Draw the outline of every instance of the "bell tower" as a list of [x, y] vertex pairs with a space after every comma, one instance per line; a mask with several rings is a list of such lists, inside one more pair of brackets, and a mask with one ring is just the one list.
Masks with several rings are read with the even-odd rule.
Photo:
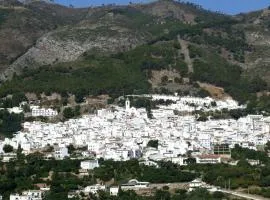
[[125, 102], [125, 108], [127, 112], [130, 108], [130, 100], [127, 98]]

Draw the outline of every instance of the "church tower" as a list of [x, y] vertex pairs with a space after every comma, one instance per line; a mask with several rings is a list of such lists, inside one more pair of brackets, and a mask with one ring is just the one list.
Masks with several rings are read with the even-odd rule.
[[129, 111], [130, 109], [130, 100], [127, 98], [125, 102], [125, 107], [126, 111]]

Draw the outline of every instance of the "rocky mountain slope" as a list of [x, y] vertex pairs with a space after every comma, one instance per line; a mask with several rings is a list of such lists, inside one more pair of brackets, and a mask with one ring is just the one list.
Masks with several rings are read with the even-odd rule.
[[168, 29], [158, 30], [158, 24], [168, 23], [169, 19], [176, 20], [180, 22], [194, 24], [195, 17], [201, 13], [198, 10], [190, 6], [173, 2], [160, 1], [149, 5], [137, 5], [126, 7], [122, 7], [110, 6], [102, 8], [83, 10], [68, 8], [53, 4], [49, 4], [42, 2], [37, 2], [29, 3], [25, 5], [15, 1], [11, 6], [1, 8], [2, 18], [0, 38], [3, 42], [0, 49], [2, 74], [2, 79], [10, 78], [14, 72], [19, 73], [26, 67], [33, 67], [61, 62], [73, 61], [85, 52], [89, 50], [98, 50], [106, 52], [112, 52], [125, 51], [136, 46], [144, 43], [154, 38], [152, 33], [143, 28], [150, 29], [155, 26], [158, 32], [163, 31], [171, 31]]
[[13, 65], [14, 62], [18, 62], [17, 59], [21, 59], [20, 57], [24, 55], [30, 49], [38, 43], [37, 41], [45, 34], [53, 30], [66, 25], [73, 24], [78, 22], [86, 15], [87, 11], [86, 9], [73, 9], [53, 4], [49, 4], [44, 2], [36, 2], [28, 4], [23, 4], [18, 1], [8, 1], [0, 1], [0, 39], [1, 43], [0, 48], [0, 68], [1, 72], [3, 72]]
[[[267, 89], [266, 82], [270, 84], [270, 61], [268, 57], [270, 41], [269, 31], [270, 23], [270, 10], [267, 9], [251, 13], [232, 16], [207, 11], [198, 6], [188, 3], [181, 3], [170, 0], [162, 0], [147, 4], [131, 4], [127, 6], [118, 6], [112, 5], [95, 8], [79, 9], [69, 8], [43, 2], [35, 2], [24, 4], [14, 0], [13, 3], [2, 1], [0, 8], [0, 59], [1, 81], [10, 80], [15, 74], [23, 75], [1, 85], [2, 94], [7, 94], [11, 90], [73, 92], [81, 88], [89, 93], [105, 93], [119, 90], [164, 89], [171, 91], [188, 91], [194, 88], [194, 82], [198, 81], [223, 87], [226, 91], [233, 95], [240, 95], [244, 100], [247, 94], [241, 91], [257, 92]], [[21, 88], [16, 88], [15, 83], [25, 86]], [[73, 83], [77, 81], [82, 82], [79, 86]], [[86, 77], [87, 81], [83, 83], [82, 77]], [[46, 76], [50, 81], [43, 80]], [[34, 87], [33, 80], [38, 86]], [[99, 74], [100, 78], [93, 77]], [[141, 80], [139, 85], [137, 80]]]
[[247, 43], [252, 46], [252, 51], [246, 54], [245, 65], [247, 69], [247, 74], [255, 74], [263, 78], [269, 82], [270, 78], [270, 61], [269, 57], [270, 51], [270, 9], [265, 9], [265, 10], [249, 13], [250, 14], [240, 15], [242, 21], [242, 25], [245, 31]]

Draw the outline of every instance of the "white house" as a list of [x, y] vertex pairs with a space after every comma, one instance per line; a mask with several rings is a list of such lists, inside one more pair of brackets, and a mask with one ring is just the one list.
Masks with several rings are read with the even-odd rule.
[[128, 183], [124, 184], [121, 185], [121, 189], [124, 190], [136, 190], [146, 188], [148, 188], [150, 183], [148, 182], [139, 182], [139, 181], [135, 179], [131, 179]]
[[110, 195], [113, 196], [117, 196], [119, 192], [119, 187], [117, 186], [113, 187], [110, 187]]
[[195, 179], [189, 183], [189, 187], [195, 188], [196, 187], [201, 187], [203, 183], [202, 180], [198, 179]]
[[221, 163], [221, 157], [218, 155], [200, 155], [196, 157], [196, 163], [199, 164], [214, 164]]
[[203, 187], [203, 185], [205, 185], [204, 181], [203, 183], [201, 179], [195, 179], [189, 183], [189, 191], [191, 191], [197, 188]]
[[32, 106], [31, 109], [32, 107], [31, 113], [33, 117], [43, 116], [44, 117], [53, 117], [58, 115], [58, 112], [50, 108], [49, 109], [41, 108], [37, 107], [39, 106]]
[[21, 195], [19, 194], [11, 194], [10, 196], [10, 200], [42, 200], [43, 194], [43, 192], [39, 190], [30, 190], [28, 191], [24, 191]]
[[156, 168], [159, 168], [159, 165], [155, 162], [150, 160], [147, 160], [139, 162], [140, 165], [152, 166]]
[[178, 157], [167, 158], [164, 160], [169, 161], [171, 161], [173, 163], [180, 165], [180, 166], [187, 165], [186, 161], [185, 161], [187, 158], [180, 156]]
[[73, 191], [69, 192], [68, 193], [68, 199], [72, 199], [77, 197], [78, 193], [77, 195], [76, 190], [75, 192]]
[[5, 152], [3, 150], [4, 145], [5, 144], [0, 141], [0, 154]]
[[258, 165], [260, 164], [260, 160], [246, 159], [249, 164], [253, 166]]
[[27, 191], [24, 191], [22, 194], [26, 196], [30, 197], [31, 200], [42, 200], [43, 194], [44, 193], [40, 190], [31, 190]]
[[31, 200], [31, 198], [27, 196], [23, 195], [15, 194], [11, 194], [10, 196], [10, 200]]
[[25, 143], [21, 143], [21, 148], [26, 152], [30, 152], [31, 148], [31, 143], [29, 142], [23, 142]]
[[80, 165], [81, 169], [87, 170], [91, 170], [100, 166], [99, 165], [97, 158], [96, 160], [91, 160], [81, 161]]
[[19, 114], [23, 112], [23, 109], [19, 107], [15, 107], [11, 108], [8, 108], [9, 113], [12, 113]]
[[106, 186], [104, 185], [97, 184], [95, 185], [85, 187], [84, 192], [86, 193], [90, 193], [95, 194], [99, 191], [102, 190], [100, 191], [105, 191], [106, 190]]
[[68, 148], [66, 147], [56, 147], [54, 150], [54, 157], [57, 159], [64, 159], [65, 157], [69, 157]]
[[199, 142], [202, 147], [209, 149], [211, 149], [211, 138], [209, 134], [200, 134], [198, 137]]
[[8, 161], [15, 160], [17, 158], [17, 154], [15, 153], [6, 153], [3, 155], [3, 159], [2, 162], [10, 162]]

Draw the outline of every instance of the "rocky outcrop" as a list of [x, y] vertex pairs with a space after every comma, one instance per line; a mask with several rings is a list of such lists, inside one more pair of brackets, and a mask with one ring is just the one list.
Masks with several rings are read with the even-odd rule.
[[26, 68], [30, 67], [33, 68], [46, 65], [54, 64], [60, 62], [66, 62], [73, 61], [79, 58], [84, 52], [93, 51], [99, 51], [105, 53], [114, 53], [128, 50], [132, 48], [145, 42], [146, 38], [140, 33], [137, 34], [126, 29], [113, 27], [102, 34], [99, 30], [93, 29], [87, 29], [76, 28], [71, 31], [66, 29], [58, 31], [54, 31], [47, 34], [38, 40], [36, 45], [29, 49], [25, 54], [20, 57], [12, 64], [6, 69], [0, 78], [2, 80], [6, 80], [11, 78], [14, 73], [19, 74]]
[[182, 22], [190, 24], [194, 24], [196, 15], [187, 9], [188, 7], [183, 4], [180, 4], [170, 0], [166, 1], [158, 0], [160, 1], [154, 2], [154, 3], [142, 6], [142, 11], [148, 14], [162, 18], [172, 18], [177, 19]]

